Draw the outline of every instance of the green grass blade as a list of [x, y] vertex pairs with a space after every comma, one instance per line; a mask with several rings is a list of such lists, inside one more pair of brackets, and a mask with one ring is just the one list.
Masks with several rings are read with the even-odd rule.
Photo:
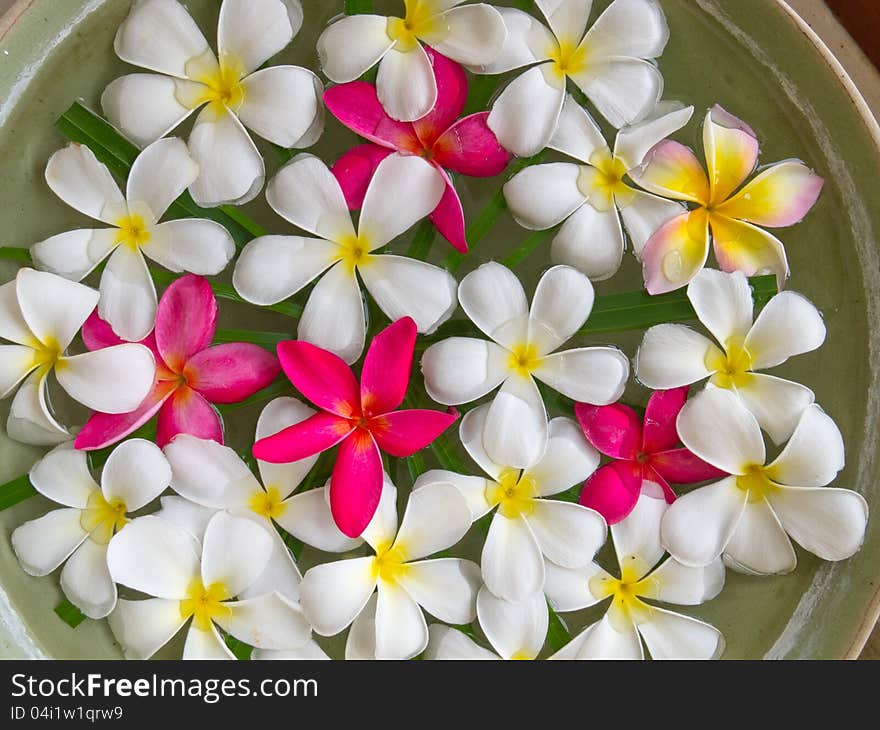
[[32, 260], [29, 249], [18, 247], [0, 247], [0, 258], [7, 260], [13, 260], [31, 266], [32, 264]]
[[59, 618], [72, 628], [77, 628], [87, 617], [75, 606], [69, 601], [65, 599], [59, 605], [55, 607], [54, 611]]
[[274, 352], [279, 342], [293, 339], [292, 335], [288, 333], [257, 331], [235, 329], [218, 329], [215, 334], [214, 343], [235, 343], [242, 342], [258, 345]]
[[554, 653], [558, 651], [571, 641], [571, 636], [566, 625], [553, 609], [548, 602], [549, 620], [547, 638], [546, 642], [549, 649]]
[[346, 15], [369, 14], [373, 12], [373, 0], [345, 0], [344, 5], [344, 11]]
[[408, 248], [405, 255], [410, 258], [426, 261], [430, 253], [431, 248], [435, 240], [437, 232], [433, 224], [429, 219], [424, 219], [416, 230], [413, 239]]
[[0, 486], [0, 511], [7, 509], [37, 494], [37, 492], [31, 484], [28, 475], [22, 475]]

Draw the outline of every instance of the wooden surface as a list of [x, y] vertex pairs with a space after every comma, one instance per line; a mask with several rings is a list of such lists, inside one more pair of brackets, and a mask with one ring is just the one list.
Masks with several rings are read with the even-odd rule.
[[827, 4], [840, 22], [847, 30], [865, 54], [879, 70], [880, 68], [880, 2], [876, 0], [826, 0]]

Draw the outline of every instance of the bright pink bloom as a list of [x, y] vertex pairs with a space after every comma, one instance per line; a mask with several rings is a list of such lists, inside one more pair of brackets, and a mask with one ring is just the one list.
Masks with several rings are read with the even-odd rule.
[[437, 101], [433, 110], [426, 116], [412, 123], [396, 121], [387, 115], [378, 99], [375, 85], [357, 81], [329, 88], [324, 95], [325, 104], [337, 120], [370, 142], [350, 150], [339, 159], [332, 169], [343, 190], [349, 207], [354, 210], [361, 207], [369, 182], [381, 160], [394, 152], [422, 156], [433, 164], [446, 181], [446, 192], [430, 218], [440, 233], [459, 251], [467, 253], [463, 207], [446, 169], [473, 177], [490, 177], [500, 174], [513, 156], [503, 148], [487, 125], [488, 111], [458, 119], [464, 108], [467, 95], [467, 78], [461, 66], [429, 48], [424, 47], [433, 65], [438, 89]]
[[257, 459], [272, 463], [286, 463], [299, 460], [339, 445], [330, 486], [330, 506], [335, 521], [342, 532], [351, 537], [358, 537], [367, 526], [378, 506], [383, 483], [383, 469], [380, 450], [399, 458], [409, 456], [428, 445], [456, 420], [458, 413], [427, 410], [395, 410], [404, 400], [409, 380], [416, 337], [416, 324], [407, 316], [393, 323], [374, 338], [366, 354], [359, 386], [353, 371], [336, 355], [303, 341], [279, 342], [278, 356], [284, 371], [298, 390], [320, 410], [312, 417], [256, 442], [252, 452]]
[[597, 511], [604, 516], [609, 525], [624, 519], [634, 508], [643, 489], [653, 489], [645, 482], [654, 484], [655, 497], [663, 496], [669, 504], [677, 498], [669, 483], [690, 484], [726, 475], [700, 459], [686, 448], [677, 448], [680, 442], [676, 428], [676, 418], [687, 400], [688, 386], [664, 391], [655, 391], [648, 401], [643, 424], [632, 408], [619, 403], [603, 406], [579, 403], [575, 405], [575, 413], [586, 437], [597, 450], [615, 460], [597, 470], [586, 482], [580, 496], [580, 503]]
[[[249, 343], [230, 343], [210, 346], [215, 334], [218, 307], [209, 283], [204, 277], [187, 275], [172, 282], [159, 301], [155, 330], [141, 342], [153, 352], [156, 363], [156, 378], [153, 388], [139, 408], [127, 414], [117, 415], [94, 412], [77, 436], [74, 447], [87, 450], [103, 448], [124, 438], [145, 423], [158, 412], [157, 444], [162, 447], [181, 432], [223, 443], [222, 420], [211, 404], [226, 404], [240, 402], [270, 384], [281, 370], [277, 359], [263, 348]], [[122, 341], [94, 311], [83, 327], [82, 337], [90, 351], [118, 344]]]

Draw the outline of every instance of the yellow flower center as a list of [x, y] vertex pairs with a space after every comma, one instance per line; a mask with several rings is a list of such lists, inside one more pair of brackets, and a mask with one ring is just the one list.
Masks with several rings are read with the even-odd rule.
[[613, 626], [619, 631], [626, 631], [631, 624], [643, 621], [650, 615], [652, 608], [641, 600], [641, 597], [649, 594], [655, 586], [655, 581], [652, 577], [640, 578], [644, 573], [646, 566], [642, 560], [636, 556], [631, 556], [623, 560], [620, 580], [603, 573], [590, 579], [589, 586], [591, 592], [598, 601], [611, 596], [612, 601], [608, 611], [609, 618]]
[[373, 578], [388, 582], [396, 583], [405, 574], [408, 569], [406, 562], [406, 552], [403, 546], [389, 544], [381, 546], [377, 550], [371, 567]]
[[736, 484], [739, 489], [747, 493], [749, 502], [754, 503], [765, 499], [767, 495], [778, 489], [777, 485], [767, 476], [766, 469], [763, 465], [754, 464], [749, 466], [745, 469], [745, 474], [736, 478]]
[[217, 582], [213, 583], [206, 588], [200, 578], [194, 578], [188, 587], [186, 598], [180, 601], [179, 606], [182, 621], [192, 617], [194, 626], [202, 630], [207, 631], [211, 629], [212, 619], [228, 614], [230, 610], [223, 602], [231, 598], [227, 589], [224, 584]]
[[248, 501], [248, 505], [253, 512], [268, 519], [276, 519], [285, 513], [287, 505], [283, 500], [280, 491], [277, 487], [270, 485], [264, 490], [260, 489], [254, 492]]
[[33, 344], [33, 366], [44, 373], [63, 365], [62, 352], [60, 345], [55, 338], [48, 337], [45, 343], [35, 340]]
[[129, 522], [126, 516], [127, 508], [125, 502], [120, 499], [115, 499], [108, 502], [100, 490], [94, 490], [88, 499], [87, 506], [82, 512], [80, 518], [80, 524], [83, 529], [90, 533], [90, 539], [99, 544], [108, 544], [115, 533], [122, 529]]
[[117, 244], [125, 245], [133, 251], [138, 249], [149, 241], [151, 237], [149, 229], [146, 225], [142, 216], [138, 214], [132, 214], [121, 217], [115, 222], [118, 229], [115, 240]]
[[368, 263], [371, 257], [369, 252], [370, 248], [365, 236], [347, 236], [340, 243], [342, 250], [339, 258], [349, 271], [353, 272], [357, 268], [362, 267]]
[[585, 45], [566, 39], [561, 39], [557, 45], [549, 51], [549, 58], [553, 62], [552, 69], [556, 77], [561, 80], [568, 76], [576, 75], [584, 70], [587, 65], [587, 50]]
[[711, 379], [712, 383], [719, 387], [726, 388], [741, 387], [747, 384], [751, 377], [752, 356], [744, 344], [744, 338], [738, 336], [728, 339], [724, 344], [724, 352], [714, 346], [709, 349], [704, 359], [707, 369], [715, 371]]
[[526, 516], [534, 510], [534, 502], [538, 495], [538, 484], [532, 476], [519, 470], [508, 468], [502, 471], [497, 482], [490, 482], [486, 489], [486, 498], [490, 505], [497, 506], [502, 515], [509, 518], [520, 516]]
[[632, 201], [635, 193], [623, 180], [628, 172], [627, 168], [623, 161], [613, 156], [605, 149], [595, 151], [589, 161], [589, 166], [582, 167], [577, 183], [580, 190], [589, 200], [590, 204], [599, 211], [608, 211], [614, 206], [615, 202], [623, 208]]
[[508, 368], [511, 370], [524, 377], [530, 375], [539, 365], [541, 359], [535, 346], [531, 344], [524, 343], [516, 345], [511, 348], [508, 358]]
[[388, 17], [386, 32], [390, 39], [396, 42], [396, 49], [401, 52], [409, 52], [414, 50], [418, 44], [418, 39], [429, 37], [435, 43], [448, 33], [448, 28], [444, 28], [444, 24], [435, 0], [405, 0], [405, 15], [403, 19], [395, 17]]
[[245, 92], [242, 79], [245, 75], [245, 70], [242, 61], [236, 55], [227, 53], [221, 56], [218, 63], [214, 63], [213, 59], [197, 59], [194, 63], [202, 68], [191, 73], [190, 77], [204, 85], [197, 97], [191, 101], [191, 106], [198, 106], [202, 104], [208, 104], [210, 109], [218, 116], [227, 108], [235, 112], [240, 108], [244, 100]]

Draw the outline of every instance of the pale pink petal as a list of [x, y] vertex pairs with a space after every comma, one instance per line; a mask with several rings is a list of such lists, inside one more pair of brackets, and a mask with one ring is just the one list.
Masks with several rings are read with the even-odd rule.
[[393, 150], [371, 143], [367, 143], [353, 148], [342, 155], [332, 167], [331, 171], [337, 180], [345, 198], [347, 206], [352, 210], [361, 209], [366, 192], [378, 166], [386, 157], [393, 153]]
[[586, 481], [580, 495], [579, 503], [596, 511], [603, 516], [609, 525], [618, 523], [630, 514], [638, 501], [642, 485], [642, 469], [637, 463], [629, 461], [615, 461], [600, 468]]
[[649, 465], [663, 479], [674, 484], [690, 484], [710, 480], [716, 480], [728, 475], [727, 473], [712, 466], [701, 459], [685, 448], [680, 448], [656, 452], [650, 458]]
[[635, 459], [642, 445], [642, 429], [640, 417], [628, 406], [618, 403], [605, 406], [598, 406], [582, 403], [575, 403], [575, 414], [588, 441], [598, 450], [605, 455], [617, 459]]
[[446, 189], [438, 205], [429, 217], [435, 227], [454, 248], [462, 253], [467, 253], [468, 247], [465, 228], [464, 211], [460, 198], [447, 174], [441, 169], [440, 171], [446, 181]]
[[156, 442], [162, 448], [180, 433], [185, 433], [207, 440], [213, 440], [223, 444], [223, 426], [219, 415], [209, 402], [196, 392], [188, 387], [179, 387], [162, 405], [159, 411]]
[[207, 348], [188, 360], [182, 372], [190, 387], [197, 391], [211, 403], [236, 403], [249, 397], [271, 383], [280, 371], [280, 366], [274, 355], [257, 345], [246, 343], [226, 343]]
[[176, 381], [161, 381], [156, 383], [141, 405], [132, 412], [125, 414], [110, 414], [94, 412], [77, 434], [74, 444], [76, 449], [91, 450], [104, 448], [125, 438], [152, 418], [178, 386]]
[[385, 414], [370, 420], [370, 430], [382, 450], [393, 456], [401, 458], [409, 456], [430, 444], [458, 418], [457, 411], [445, 412], [429, 410], [405, 410]]
[[207, 279], [194, 275], [186, 275], [173, 282], [162, 296], [158, 306], [155, 334], [157, 347], [163, 361], [175, 372], [179, 373], [190, 358], [210, 344], [215, 334], [218, 308], [212, 289]]
[[368, 432], [358, 430], [343, 441], [338, 451], [330, 486], [330, 506], [334, 520], [341, 531], [349, 537], [358, 537], [366, 529], [378, 506], [384, 480], [381, 456], [375, 442]]
[[468, 89], [467, 79], [464, 69], [457, 63], [426, 46], [425, 51], [432, 64], [437, 87], [437, 100], [433, 108], [428, 114], [412, 123], [413, 128], [424, 146], [429, 147], [450, 127], [463, 111], [466, 101]]
[[648, 453], [670, 449], [678, 444], [679, 440], [676, 428], [676, 421], [678, 414], [687, 400], [689, 390], [688, 386], [678, 388], [656, 391], [652, 394], [647, 403], [644, 418], [641, 451]]
[[289, 463], [303, 459], [331, 448], [347, 437], [352, 432], [352, 426], [349, 421], [329, 413], [319, 412], [303, 421], [294, 424], [268, 437], [257, 440], [253, 448], [253, 454], [258, 460], [273, 463]]
[[375, 86], [365, 82], [356, 81], [328, 88], [324, 93], [324, 101], [328, 109], [341, 123], [360, 136], [376, 144], [392, 150], [416, 152], [422, 149], [422, 145], [413, 128], [412, 124], [395, 120], [387, 114], [378, 99]]
[[439, 165], [465, 175], [476, 177], [491, 177], [502, 173], [513, 156], [502, 147], [487, 123], [489, 112], [482, 112], [465, 117], [454, 124], [437, 140], [432, 149], [434, 161]]
[[363, 414], [369, 416], [384, 414], [397, 408], [404, 399], [409, 382], [417, 330], [415, 323], [410, 317], [404, 317], [393, 323], [375, 336], [366, 353], [361, 376], [360, 401]]
[[358, 384], [350, 368], [336, 355], [304, 341], [286, 341], [280, 343], [277, 348], [278, 356], [282, 369], [293, 384], [307, 399], [320, 408], [342, 417], [349, 417], [360, 413], [360, 397]]
[[668, 292], [685, 286], [704, 266], [708, 256], [709, 246], [708, 236], [709, 232], [707, 216], [703, 210], [697, 210], [676, 217], [665, 224], [647, 241], [641, 255], [643, 266], [643, 275], [647, 291], [653, 295]]

